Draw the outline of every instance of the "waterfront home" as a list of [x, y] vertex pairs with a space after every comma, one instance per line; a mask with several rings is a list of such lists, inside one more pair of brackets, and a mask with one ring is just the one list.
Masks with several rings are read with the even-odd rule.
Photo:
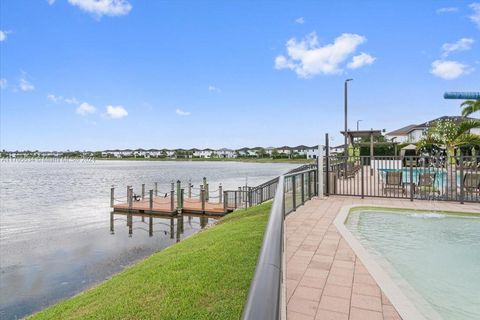
[[195, 151], [193, 152], [193, 156], [199, 158], [211, 158], [214, 153], [214, 150], [210, 149], [206, 148], [208, 149], [199, 149], [201, 150], [195, 149]]
[[[434, 123], [438, 121], [443, 121], [447, 120], [455, 122], [460, 122], [466, 119], [474, 119], [472, 118], [466, 118], [459, 116], [444, 116], [437, 118], [417, 125], [413, 124], [390, 132], [385, 135], [386, 138], [391, 140], [395, 138], [395, 142], [406, 143], [416, 143], [423, 138], [429, 127]], [[470, 133], [480, 135], [480, 128], [475, 128], [470, 130]]]
[[217, 157], [222, 158], [235, 158], [236, 156], [236, 154], [234, 150], [226, 148], [220, 148], [222, 149], [215, 150], [214, 153]]

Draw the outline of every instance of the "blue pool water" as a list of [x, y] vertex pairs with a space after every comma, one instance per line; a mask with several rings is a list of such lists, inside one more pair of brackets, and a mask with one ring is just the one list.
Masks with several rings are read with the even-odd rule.
[[427, 319], [442, 319], [463, 320], [480, 319], [480, 215], [457, 215], [434, 212], [410, 212], [390, 211], [384, 209], [352, 211], [345, 224], [364, 247], [387, 272]]
[[[412, 172], [413, 182], [418, 183], [420, 174], [426, 173], [435, 174], [435, 186], [440, 189], [446, 186], [447, 172], [441, 169], [419, 168], [412, 168]], [[404, 168], [400, 169], [378, 169], [383, 174], [384, 178], [386, 172], [398, 171], [402, 171], [402, 182], [406, 183], [410, 183], [410, 168]], [[461, 176], [457, 175], [457, 185], [461, 184], [460, 183], [460, 177]]]

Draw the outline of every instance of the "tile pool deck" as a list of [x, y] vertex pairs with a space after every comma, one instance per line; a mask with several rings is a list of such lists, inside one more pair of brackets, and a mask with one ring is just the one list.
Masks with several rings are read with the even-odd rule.
[[402, 199], [393, 199], [371, 198], [362, 199], [354, 197], [331, 196], [324, 199], [312, 199], [286, 217], [285, 223], [286, 245], [286, 260], [287, 320], [306, 320], [313, 319], [324, 320], [349, 319], [354, 320], [401, 319], [400, 315], [346, 241], [342, 237], [333, 222], [343, 206], [355, 205], [392, 206], [404, 208], [480, 212], [480, 205], [476, 203], [462, 204], [451, 202], [434, 202], [422, 200], [411, 201]]

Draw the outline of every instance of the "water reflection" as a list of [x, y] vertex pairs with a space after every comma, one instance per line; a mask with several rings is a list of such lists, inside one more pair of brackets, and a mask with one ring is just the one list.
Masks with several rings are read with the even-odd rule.
[[[195, 224], [196, 225], [203, 229], [210, 223], [220, 218], [217, 216], [182, 214], [174, 217], [155, 214], [146, 214], [134, 213], [114, 212], [110, 212], [110, 234], [115, 235], [116, 226], [115, 226], [116, 222], [126, 222], [126, 226], [128, 230], [128, 237], [132, 237], [135, 230], [143, 231], [148, 233], [149, 237], [153, 237], [154, 233], [162, 233], [165, 235], [169, 235], [170, 239], [176, 239], [176, 242], [179, 242], [184, 232], [184, 223], [186, 221], [191, 230]], [[168, 232], [164, 227], [169, 227]], [[121, 223], [117, 223], [119, 226]]]

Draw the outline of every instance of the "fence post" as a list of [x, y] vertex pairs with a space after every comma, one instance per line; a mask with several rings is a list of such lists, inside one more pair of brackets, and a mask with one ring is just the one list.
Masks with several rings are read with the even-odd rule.
[[317, 185], [316, 190], [318, 194], [319, 199], [324, 197], [324, 175], [323, 171], [324, 167], [323, 154], [323, 146], [319, 144], [318, 148], [317, 173], [317, 179], [316, 183]]
[[410, 159], [409, 163], [410, 169], [410, 188], [410, 201], [413, 201], [414, 195], [414, 191], [413, 174], [413, 157], [409, 157]]
[[238, 187], [239, 197], [238, 195], [238, 200], [240, 204], [241, 207], [242, 199], [242, 188], [240, 187]]
[[[330, 192], [329, 171], [329, 166], [330, 168], [329, 161], [330, 161], [329, 156], [329, 136], [327, 132], [325, 135], [325, 159], [326, 173], [325, 180], [326, 184], [326, 188], [325, 195], [328, 196], [329, 196]], [[322, 179], [323, 177], [323, 167], [322, 169]], [[317, 179], [320, 179], [318, 176]]]
[[[464, 162], [461, 155], [460, 158], [460, 203], [463, 204], [464, 204], [464, 178], [463, 180], [464, 173], [464, 169], [463, 162]], [[455, 172], [455, 178], [454, 180], [456, 185], [456, 170]]]
[[260, 204], [263, 203], [265, 187], [261, 187], [260, 190], [259, 198], [259, 202]]
[[153, 190], [150, 190], [149, 193], [149, 201], [150, 213], [152, 213], [153, 209]]
[[364, 168], [363, 162], [364, 158], [362, 157], [360, 157], [361, 176], [361, 198], [364, 199]]
[[114, 187], [111, 187], [111, 192], [110, 207], [112, 208], [114, 204]]
[[305, 180], [304, 173], [302, 173], [301, 176], [301, 197], [302, 205], [304, 205], [305, 201]]
[[293, 211], [296, 211], [296, 188], [295, 175], [293, 175], [292, 178], [292, 195]]
[[228, 204], [228, 195], [227, 191], [224, 191], [223, 194], [223, 204], [225, 214], [227, 212]]
[[156, 181], [154, 185], [155, 191], [155, 196], [158, 196], [158, 184]]
[[201, 204], [202, 213], [205, 213], [205, 190], [203, 185], [202, 185], [200, 190], [200, 194]]
[[237, 209], [237, 191], [234, 191], [234, 204], [235, 202], [234, 208]]
[[222, 186], [220, 183], [219, 188], [219, 203], [221, 203], [224, 201], [222, 200], [223, 192]]
[[251, 189], [253, 188], [249, 187], [247, 189], [248, 202], [248, 206], [251, 207], [252, 205], [252, 193]]

